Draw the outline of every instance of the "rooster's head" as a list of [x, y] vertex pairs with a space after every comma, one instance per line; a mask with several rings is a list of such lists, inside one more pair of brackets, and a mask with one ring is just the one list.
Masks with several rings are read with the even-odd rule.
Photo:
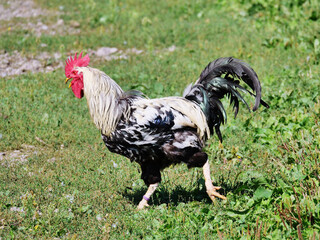
[[76, 68], [79, 67], [84, 67], [88, 66], [90, 59], [88, 55], [83, 56], [82, 58], [82, 51], [77, 58], [77, 52], [74, 57], [73, 59], [71, 56], [66, 60], [65, 70], [65, 74], [67, 78], [66, 83], [71, 79], [73, 79], [69, 85], [77, 98], [82, 98], [84, 94], [83, 93], [83, 89], [84, 85], [83, 80], [83, 74], [78, 72]]

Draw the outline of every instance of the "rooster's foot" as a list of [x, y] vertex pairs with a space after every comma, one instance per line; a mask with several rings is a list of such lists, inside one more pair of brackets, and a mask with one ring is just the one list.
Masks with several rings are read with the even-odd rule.
[[207, 192], [211, 200], [214, 202], [216, 197], [220, 198], [221, 199], [226, 200], [227, 198], [216, 191], [222, 188], [221, 187], [213, 186], [210, 174], [210, 168], [208, 160], [204, 165], [203, 167], [203, 171], [205, 180], [205, 184]]
[[149, 205], [146, 200], [142, 199], [144, 200], [141, 200], [137, 207], [138, 211], [139, 210], [145, 209], [144, 208], [149, 206]]
[[214, 202], [216, 197], [220, 198], [221, 199], [226, 200], [227, 198], [216, 191], [222, 188], [221, 187], [213, 186], [211, 188], [207, 189], [207, 193], [212, 201]]
[[138, 205], [137, 209], [140, 210], [144, 208], [145, 207], [149, 207], [148, 202], [151, 196], [154, 192], [158, 186], [160, 184], [158, 183], [153, 183], [155, 184], [150, 184], [146, 193], [143, 197], [139, 204]]

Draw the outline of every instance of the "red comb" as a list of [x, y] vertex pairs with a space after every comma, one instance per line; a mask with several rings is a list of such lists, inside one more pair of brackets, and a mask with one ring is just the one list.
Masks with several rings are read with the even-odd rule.
[[77, 54], [76, 52], [74, 58], [73, 58], [70, 56], [66, 61], [65, 69], [65, 73], [66, 77], [69, 77], [72, 71], [75, 67], [84, 67], [89, 65], [90, 59], [88, 55], [89, 54], [85, 55], [82, 59], [82, 51], [77, 58]]

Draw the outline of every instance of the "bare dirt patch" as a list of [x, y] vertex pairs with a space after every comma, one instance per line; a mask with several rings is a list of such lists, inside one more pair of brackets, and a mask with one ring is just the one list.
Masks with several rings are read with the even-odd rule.
[[63, 63], [61, 60], [61, 53], [55, 53], [52, 55], [46, 52], [42, 52], [42, 53], [34, 57], [30, 57], [22, 55], [19, 51], [15, 51], [12, 53], [4, 53], [0, 54], [0, 77], [4, 77], [14, 75], [18, 75], [30, 72], [32, 73], [41, 72], [49, 72], [59, 68], [63, 68]]
[[7, 167], [19, 164], [23, 164], [28, 162], [28, 158], [34, 155], [37, 155], [41, 149], [36, 148], [35, 146], [23, 144], [21, 149], [17, 150], [2, 152], [0, 152], [0, 164], [3, 166], [7, 166]]
[[33, 1], [29, 0], [22, 1], [20, 0], [15, 0], [11, 1], [12, 0], [8, 1], [4, 4], [0, 4], [0, 20], [4, 20], [8, 21], [16, 17], [23, 18], [27, 18], [36, 17], [42, 15], [46, 15], [50, 12], [48, 10], [37, 7], [35, 3]]
[[[62, 69], [64, 66], [65, 59], [62, 59], [62, 55], [59, 53], [54, 53], [42, 52], [35, 56], [26, 56], [21, 53], [17, 51], [11, 53], [3, 52], [2, 54], [0, 51], [0, 77], [4, 77], [8, 76], [24, 74], [29, 72], [33, 73], [42, 72], [49, 72], [53, 71], [57, 69]], [[88, 52], [89, 56], [96, 56], [97, 59], [104, 61], [109, 61], [123, 59], [127, 59], [131, 56], [135, 55], [139, 55], [145, 53], [144, 51], [135, 48], [123, 49], [123, 50], [113, 47], [101, 47], [96, 50], [89, 49]], [[158, 54], [165, 52], [171, 52], [175, 51], [176, 47], [172, 45], [171, 47], [161, 50], [155, 52]]]
[[[26, 30], [31, 33], [38, 37], [44, 34], [47, 35], [65, 35], [80, 34], [80, 25], [77, 21], [72, 21], [67, 25], [62, 18], [58, 18], [56, 22], [48, 24], [43, 23], [44, 18], [39, 16], [58, 16], [62, 14], [60, 11], [56, 11], [45, 9], [39, 7], [31, 0], [24, 1], [22, 0], [16, 0], [14, 1], [8, 1], [4, 4], [0, 4], [0, 21], [3, 21], [0, 24], [0, 28], [2, 31], [7, 31], [13, 29], [21, 29]], [[16, 18], [24, 18], [24, 21], [12, 21]]]
[[143, 53], [144, 52], [143, 50], [139, 50], [135, 48], [133, 48], [122, 50], [119, 49], [114, 47], [102, 47], [95, 50], [88, 50], [89, 57], [90, 56], [94, 55], [101, 59], [107, 60], [108, 61], [120, 59], [128, 59], [130, 55], [138, 55]]
[[[36, 56], [26, 56], [21, 53], [17, 51], [10, 53], [4, 53], [0, 54], [0, 77], [4, 77], [8, 76], [24, 74], [29, 72], [33, 73], [42, 72], [50, 72], [60, 68], [64, 68], [64, 59], [62, 59], [62, 54], [58, 53], [49, 54], [48, 52], [43, 52]], [[91, 56], [95, 56], [99, 59], [108, 61], [120, 59], [127, 59], [131, 55], [136, 54], [140, 54], [144, 51], [133, 48], [125, 50], [120, 50], [116, 48], [108, 47], [101, 47], [100, 49], [94, 50], [89, 49], [87, 53]]]

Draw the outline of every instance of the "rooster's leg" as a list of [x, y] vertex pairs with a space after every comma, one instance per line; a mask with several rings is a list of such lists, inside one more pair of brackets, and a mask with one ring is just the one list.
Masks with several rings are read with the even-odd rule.
[[147, 203], [151, 196], [157, 188], [159, 184], [160, 183], [156, 183], [154, 184], [150, 184], [146, 193], [143, 197], [139, 204], [137, 208], [139, 209], [143, 209], [144, 207], [149, 206], [148, 203]]
[[218, 190], [222, 187], [213, 186], [210, 174], [210, 170], [209, 161], [207, 160], [203, 167], [203, 171], [205, 180], [205, 184], [207, 192], [212, 201], [215, 201], [215, 197], [217, 197], [225, 200], [228, 199], [224, 196], [218, 193], [216, 190]]

